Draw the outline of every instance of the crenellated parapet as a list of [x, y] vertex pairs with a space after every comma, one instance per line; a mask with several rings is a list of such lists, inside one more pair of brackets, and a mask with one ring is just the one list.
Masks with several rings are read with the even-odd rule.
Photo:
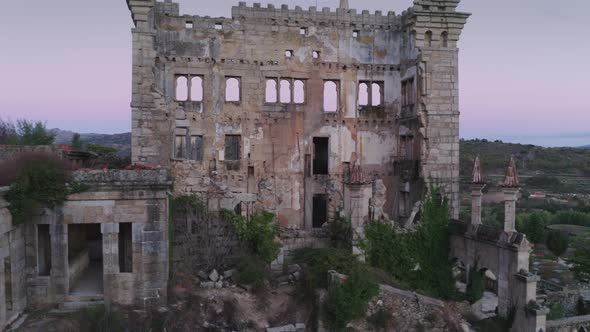
[[415, 33], [416, 47], [427, 47], [456, 48], [463, 28], [471, 14], [460, 12], [456, 10], [461, 0], [415, 0], [414, 5], [406, 14], [405, 18]]
[[361, 25], [391, 25], [400, 23], [400, 17], [395, 12], [389, 11], [386, 15], [381, 11], [375, 11], [372, 15], [367, 9], [359, 13], [356, 9], [338, 8], [333, 10], [329, 7], [323, 7], [321, 10], [314, 6], [310, 7], [306, 10], [299, 6], [290, 9], [288, 4], [284, 4], [279, 7], [269, 4], [263, 8], [260, 3], [254, 3], [251, 7], [245, 2], [240, 2], [238, 6], [232, 7], [232, 17], [236, 19], [256, 20], [271, 19], [275, 19], [279, 24], [283, 20], [290, 20], [311, 21], [331, 23], [339, 23]]

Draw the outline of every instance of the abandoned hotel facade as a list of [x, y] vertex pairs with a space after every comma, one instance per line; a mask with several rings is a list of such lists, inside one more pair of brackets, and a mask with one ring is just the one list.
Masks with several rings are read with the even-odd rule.
[[[87, 191], [71, 195], [62, 208], [40, 210], [31, 223], [14, 226], [0, 189], [0, 263], [0, 299], [0, 328], [28, 307], [100, 298], [120, 304], [143, 306], [166, 302], [169, 273], [168, 194], [197, 193], [211, 209], [227, 208], [247, 216], [260, 209], [274, 213], [283, 233], [297, 233], [307, 245], [317, 242], [318, 230], [338, 216], [349, 217], [361, 237], [363, 224], [371, 220], [387, 220], [406, 226], [413, 224], [427, 183], [437, 183], [449, 197], [451, 219], [459, 219], [459, 150], [458, 41], [469, 14], [455, 11], [460, 0], [414, 0], [413, 6], [401, 14], [358, 12], [342, 0], [337, 10], [253, 4], [240, 3], [232, 9], [231, 19], [180, 15], [178, 4], [171, 1], [126, 0], [133, 19], [132, 161], [157, 168], [148, 170], [76, 171], [74, 179], [89, 186]], [[500, 314], [506, 314], [510, 299], [523, 294], [524, 298], [534, 300], [534, 279], [520, 269], [528, 267], [528, 242], [511, 228], [487, 237], [488, 231], [474, 219], [474, 226], [455, 226], [451, 254], [469, 267], [476, 260], [475, 249], [485, 246], [505, 263], [490, 260], [505, 287], [500, 300]], [[77, 288], [83, 278], [95, 281], [100, 289], [96, 294]], [[288, 235], [281, 238], [284, 247], [292, 246]], [[545, 322], [535, 322], [526, 326], [540, 326]]]
[[459, 153], [458, 42], [461, 31], [469, 15], [455, 11], [460, 1], [414, 1], [413, 7], [400, 14], [350, 10], [345, 0], [336, 11], [312, 7], [308, 9], [240, 4], [232, 8], [232, 18], [220, 18], [180, 15], [177, 2], [129, 1], [134, 21], [133, 38], [132, 161], [171, 168], [177, 193], [198, 193], [214, 208], [230, 208], [246, 215], [260, 208], [275, 213], [282, 227], [312, 231], [343, 212], [357, 221], [384, 218], [405, 223], [410, 219], [427, 180], [439, 183], [450, 197], [453, 218], [459, 214]]

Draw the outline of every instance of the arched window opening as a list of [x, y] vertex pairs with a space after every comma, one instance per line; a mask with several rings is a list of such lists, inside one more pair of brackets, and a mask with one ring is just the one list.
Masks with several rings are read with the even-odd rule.
[[369, 88], [368, 84], [363, 82], [359, 84], [359, 89], [358, 104], [361, 106], [365, 106], [369, 105]]
[[231, 77], [233, 78], [228, 78], [226, 81], [225, 100], [229, 102], [239, 102], [240, 100], [240, 82], [238, 78], [237, 78]]
[[425, 46], [430, 47], [432, 46], [432, 33], [431, 31], [427, 31], [425, 34]]
[[275, 103], [278, 101], [277, 94], [277, 81], [274, 79], [269, 79], [266, 81], [265, 100], [268, 103]]
[[441, 46], [444, 47], [448, 47], [448, 32], [444, 31], [441, 35]]
[[284, 79], [280, 81], [280, 99], [281, 103], [291, 103], [291, 82], [288, 80]]
[[196, 77], [192, 77], [191, 82], [191, 96], [190, 96], [192, 101], [203, 101], [203, 79], [198, 76], [194, 76]]
[[295, 80], [294, 83], [294, 103], [299, 104], [303, 104], [305, 101], [305, 83], [301, 80]]
[[186, 76], [178, 76], [176, 80], [176, 89], [175, 87], [176, 93], [176, 100], [179, 101], [187, 101], [188, 99], [188, 80]]
[[372, 106], [378, 106], [382, 105], [382, 96], [381, 85], [377, 83], [372, 83], [371, 90], [372, 96]]
[[338, 84], [334, 81], [324, 81], [324, 91], [323, 108], [324, 112], [332, 113], [337, 112], [339, 107], [338, 100], [338, 90], [337, 92]]

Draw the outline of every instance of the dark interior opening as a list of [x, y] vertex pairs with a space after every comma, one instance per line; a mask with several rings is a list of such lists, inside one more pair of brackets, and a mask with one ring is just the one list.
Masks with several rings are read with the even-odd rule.
[[313, 228], [321, 228], [323, 224], [327, 222], [327, 195], [323, 194], [315, 194], [313, 198], [312, 217], [313, 215], [312, 222]]
[[37, 246], [38, 255], [37, 253], [38, 261], [38, 276], [49, 276], [51, 269], [51, 242], [49, 225], [37, 225]]
[[132, 223], [119, 223], [119, 240], [118, 238], [119, 245], [119, 262], [120, 272], [124, 273], [128, 273], [133, 272], [133, 263], [132, 240]]
[[325, 137], [313, 137], [314, 148], [313, 173], [317, 175], [328, 175], [328, 164], [329, 138]]

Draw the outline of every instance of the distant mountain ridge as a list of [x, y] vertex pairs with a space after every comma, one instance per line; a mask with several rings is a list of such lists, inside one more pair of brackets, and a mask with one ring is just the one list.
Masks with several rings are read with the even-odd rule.
[[585, 145], [578, 148], [590, 149], [590, 145]]
[[[130, 131], [125, 133], [115, 134], [80, 133], [81, 140], [85, 144], [98, 144], [112, 147], [119, 150], [118, 156], [130, 156], [131, 152], [131, 135]], [[55, 144], [71, 144], [73, 136], [75, 132], [56, 128], [49, 130], [55, 134]]]

